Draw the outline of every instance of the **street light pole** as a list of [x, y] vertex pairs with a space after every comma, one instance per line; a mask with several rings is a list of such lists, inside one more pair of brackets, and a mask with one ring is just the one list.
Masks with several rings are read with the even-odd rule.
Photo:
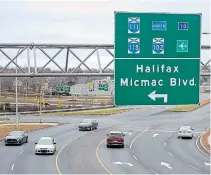
[[[15, 82], [16, 96], [16, 125], [17, 129], [19, 126], [19, 122], [18, 109], [18, 91], [17, 93], [18, 89], [18, 86], [17, 88], [18, 83], [17, 80], [18, 82], [17, 76], [16, 77]], [[16, 67], [16, 75], [17, 75], [17, 65]], [[20, 48], [17, 53], [18, 56], [18, 54], [19, 52], [21, 48]], [[17, 57], [16, 58], [16, 66], [17, 64]]]
[[[18, 129], [19, 123], [18, 110], [18, 97], [17, 92], [18, 94], [17, 90], [18, 92], [17, 87], [17, 82], [18, 84], [17, 79], [18, 81], [17, 77], [16, 75], [15, 84], [16, 96], [16, 126]], [[17, 76], [17, 65], [16, 67], [16, 74]], [[16, 65], [17, 63], [17, 56], [16, 58]], [[19, 52], [19, 51], [18, 50], [18, 52]]]

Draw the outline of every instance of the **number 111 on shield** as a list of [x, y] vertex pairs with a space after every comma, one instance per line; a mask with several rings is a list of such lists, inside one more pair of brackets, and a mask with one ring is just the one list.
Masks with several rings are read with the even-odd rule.
[[135, 34], [139, 34], [140, 32], [140, 18], [138, 17], [128, 17], [128, 33], [133, 34], [131, 33]]

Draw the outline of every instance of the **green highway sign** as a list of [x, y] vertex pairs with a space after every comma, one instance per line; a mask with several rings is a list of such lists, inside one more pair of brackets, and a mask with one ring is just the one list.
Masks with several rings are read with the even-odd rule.
[[201, 14], [181, 14], [159, 13], [138, 13], [116, 12], [115, 15], [115, 105], [171, 105], [194, 104], [199, 104], [200, 80], [200, 73], [201, 23]]

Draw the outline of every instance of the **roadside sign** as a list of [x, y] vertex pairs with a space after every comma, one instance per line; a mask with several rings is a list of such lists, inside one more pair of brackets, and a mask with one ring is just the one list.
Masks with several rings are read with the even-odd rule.
[[57, 104], [60, 109], [62, 106], [62, 102], [60, 101], [58, 101], [58, 104]]
[[200, 84], [200, 76], [201, 36], [201, 14], [148, 13], [116, 12], [115, 15], [115, 73], [114, 71], [115, 79], [115, 93], [114, 101], [115, 105], [172, 105], [195, 104], [199, 104]]

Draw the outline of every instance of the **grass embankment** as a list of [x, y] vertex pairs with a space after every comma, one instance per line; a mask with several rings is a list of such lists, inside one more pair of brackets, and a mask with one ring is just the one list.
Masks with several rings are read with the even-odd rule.
[[208, 130], [203, 134], [202, 135], [200, 138], [200, 143], [203, 148], [208, 152], [210, 153], [210, 146], [208, 142], [208, 138], [211, 132], [211, 129]]
[[197, 109], [205, 105], [210, 103], [210, 99], [204, 99], [206, 100], [201, 100], [200, 105], [183, 105], [168, 109], [170, 110], [168, 111], [175, 112], [189, 112]]
[[[31, 97], [26, 98], [22, 97], [23, 98], [18, 98], [18, 102], [21, 103], [36, 103], [36, 99]], [[0, 102], [3, 103], [15, 103], [15, 98], [0, 98]]]
[[[111, 108], [113, 109], [108, 109], [92, 110], [79, 111], [67, 112], [60, 112], [48, 113], [44, 113], [41, 115], [50, 116], [62, 116], [77, 115], [110, 115], [117, 114], [125, 112], [128, 112], [132, 110], [135, 110], [135, 108], [120, 109], [118, 108]], [[40, 114], [36, 114], [34, 115], [38, 115]]]
[[[61, 101], [63, 105], [69, 105], [76, 104], [74, 105], [87, 104], [108, 104], [108, 105], [113, 103], [112, 98], [106, 97], [99, 97], [95, 96], [97, 97], [92, 96], [94, 97], [66, 97], [54, 98], [56, 97], [51, 98], [47, 97], [48, 98], [44, 98], [46, 102], [48, 102], [52, 104], [57, 104], [59, 100], [60, 101]], [[35, 97], [26, 97], [28, 98], [23, 97], [22, 98], [18, 98], [18, 102], [21, 103], [37, 103], [37, 101]], [[15, 103], [15, 98], [9, 97], [8, 98], [4, 97], [6, 98], [1, 98], [0, 101], [2, 103]]]
[[53, 124], [44, 123], [42, 124], [36, 123], [18, 123], [20, 124], [18, 128], [16, 127], [15, 123], [9, 123], [3, 122], [5, 123], [0, 123], [0, 139], [1, 139], [8, 135], [11, 131], [18, 130], [25, 131], [29, 132], [41, 129], [50, 127], [55, 125], [56, 124], [51, 125]]
[[0, 122], [1, 121], [11, 120], [9, 118], [0, 118]]

